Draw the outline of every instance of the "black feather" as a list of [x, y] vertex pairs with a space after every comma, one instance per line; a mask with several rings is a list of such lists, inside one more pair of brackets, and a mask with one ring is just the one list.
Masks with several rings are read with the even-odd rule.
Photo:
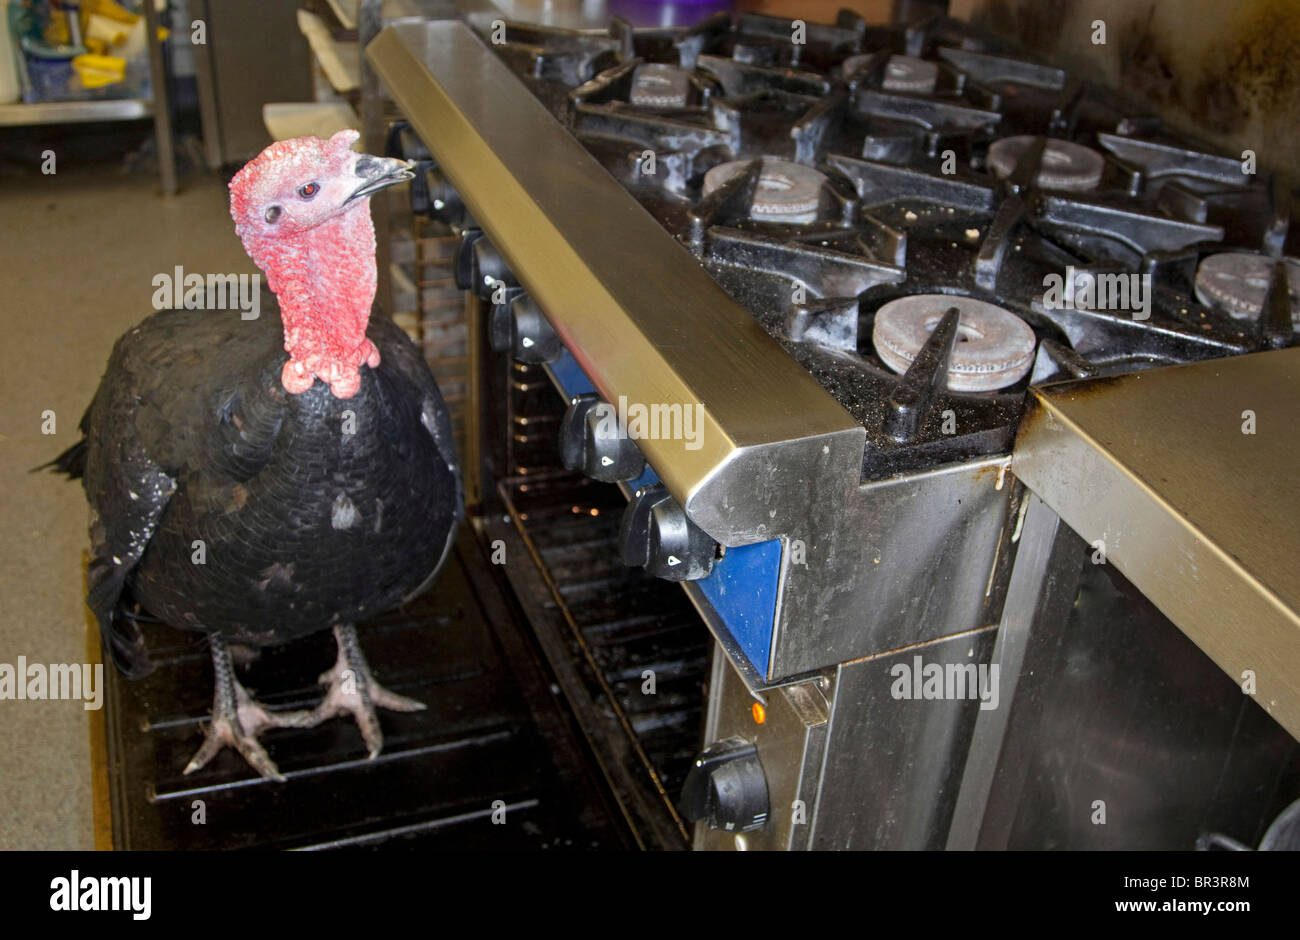
[[52, 468], [56, 472], [65, 474], [70, 479], [80, 479], [84, 475], [87, 445], [87, 441], [83, 438], [53, 459], [46, 463], [33, 468], [28, 472], [36, 472]]
[[91, 413], [95, 407], [93, 401], [83, 414], [78, 426], [82, 436], [76, 443], [49, 462], [34, 468], [29, 472], [37, 472], [48, 468], [67, 475], [69, 479], [80, 479], [84, 476], [88, 441], [86, 437], [90, 424]]
[[83, 426], [86, 438], [48, 465], [81, 474], [92, 513], [88, 603], [100, 623], [106, 656], [129, 678], [152, 669], [132, 607], [137, 602], [172, 627], [222, 635], [233, 642], [266, 646], [380, 613], [426, 582], [445, 556], [462, 514], [460, 474], [452, 447], [448, 412], [425, 362], [405, 334], [388, 320], [374, 319], [367, 334], [382, 355], [379, 367], [363, 367], [361, 390], [351, 399], [339, 400], [319, 381], [305, 393], [290, 396], [279, 383], [286, 356], [278, 316], [249, 321], [213, 312], [180, 310], [157, 313], [119, 339]]

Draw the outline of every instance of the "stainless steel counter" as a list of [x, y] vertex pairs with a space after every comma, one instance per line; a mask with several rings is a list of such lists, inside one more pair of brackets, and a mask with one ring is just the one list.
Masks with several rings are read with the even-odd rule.
[[1300, 347], [1138, 373], [1111, 379], [1033, 389], [1030, 412], [1019, 430], [1012, 471], [1087, 542], [1103, 542], [1106, 563], [1114, 565], [1239, 685], [1253, 672], [1256, 701], [1295, 736], [1300, 737], [1300, 434]]

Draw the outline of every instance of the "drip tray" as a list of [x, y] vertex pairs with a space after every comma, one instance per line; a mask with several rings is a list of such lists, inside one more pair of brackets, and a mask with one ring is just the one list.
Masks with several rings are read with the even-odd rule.
[[[157, 624], [141, 624], [157, 668], [149, 677], [132, 683], [108, 669], [108, 757], [115, 849], [180, 849], [384, 847], [503, 850], [625, 848], [630, 841], [571, 720], [466, 526], [435, 587], [410, 605], [359, 626], [357, 634], [377, 679], [390, 689], [426, 703], [427, 710], [412, 715], [380, 710], [385, 750], [371, 762], [352, 718], [334, 718], [313, 729], [272, 729], [260, 738], [288, 782], [261, 780], [233, 750], [225, 749], [204, 768], [186, 777], [181, 771], [200, 745], [211, 707], [212, 673], [206, 638]], [[325, 631], [287, 646], [266, 649], [253, 661], [236, 667], [239, 680], [271, 710], [311, 708], [322, 699], [316, 678], [334, 663], [336, 652], [332, 631]]]

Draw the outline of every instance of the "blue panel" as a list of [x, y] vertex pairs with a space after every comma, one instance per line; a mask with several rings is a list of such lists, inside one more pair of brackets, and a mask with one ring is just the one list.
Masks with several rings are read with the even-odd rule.
[[[724, 558], [715, 563], [710, 576], [695, 583], [759, 674], [766, 677], [772, 644], [782, 548], [779, 539], [766, 542], [727, 549]], [[567, 349], [548, 366], [567, 399], [595, 390], [594, 386]], [[660, 481], [648, 463], [643, 474], [628, 484], [634, 494], [641, 487]]]
[[632, 493], [635, 494], [640, 488], [660, 482], [656, 473], [650, 465], [646, 462], [645, 469], [641, 475], [628, 483]]
[[549, 368], [562, 389], [566, 399], [570, 400], [579, 395], [595, 391], [594, 386], [580, 367], [569, 351], [565, 349], [559, 358], [549, 364]]
[[782, 549], [780, 539], [727, 549], [724, 558], [717, 562], [708, 578], [695, 582], [761, 677], [767, 677], [773, 634]]

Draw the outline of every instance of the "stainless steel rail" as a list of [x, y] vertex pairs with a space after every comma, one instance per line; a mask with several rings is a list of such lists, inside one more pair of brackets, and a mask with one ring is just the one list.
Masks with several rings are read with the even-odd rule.
[[573, 138], [469, 27], [457, 21], [397, 23], [385, 29], [365, 50], [368, 59], [510, 269], [545, 312], [562, 340], [607, 400], [656, 405], [702, 405], [698, 450], [685, 439], [644, 439], [639, 442], [649, 462], [692, 519], [718, 542], [732, 546], [771, 539], [795, 530], [818, 501], [848, 499], [858, 479], [865, 432], [842, 407], [733, 301], [646, 210]]

